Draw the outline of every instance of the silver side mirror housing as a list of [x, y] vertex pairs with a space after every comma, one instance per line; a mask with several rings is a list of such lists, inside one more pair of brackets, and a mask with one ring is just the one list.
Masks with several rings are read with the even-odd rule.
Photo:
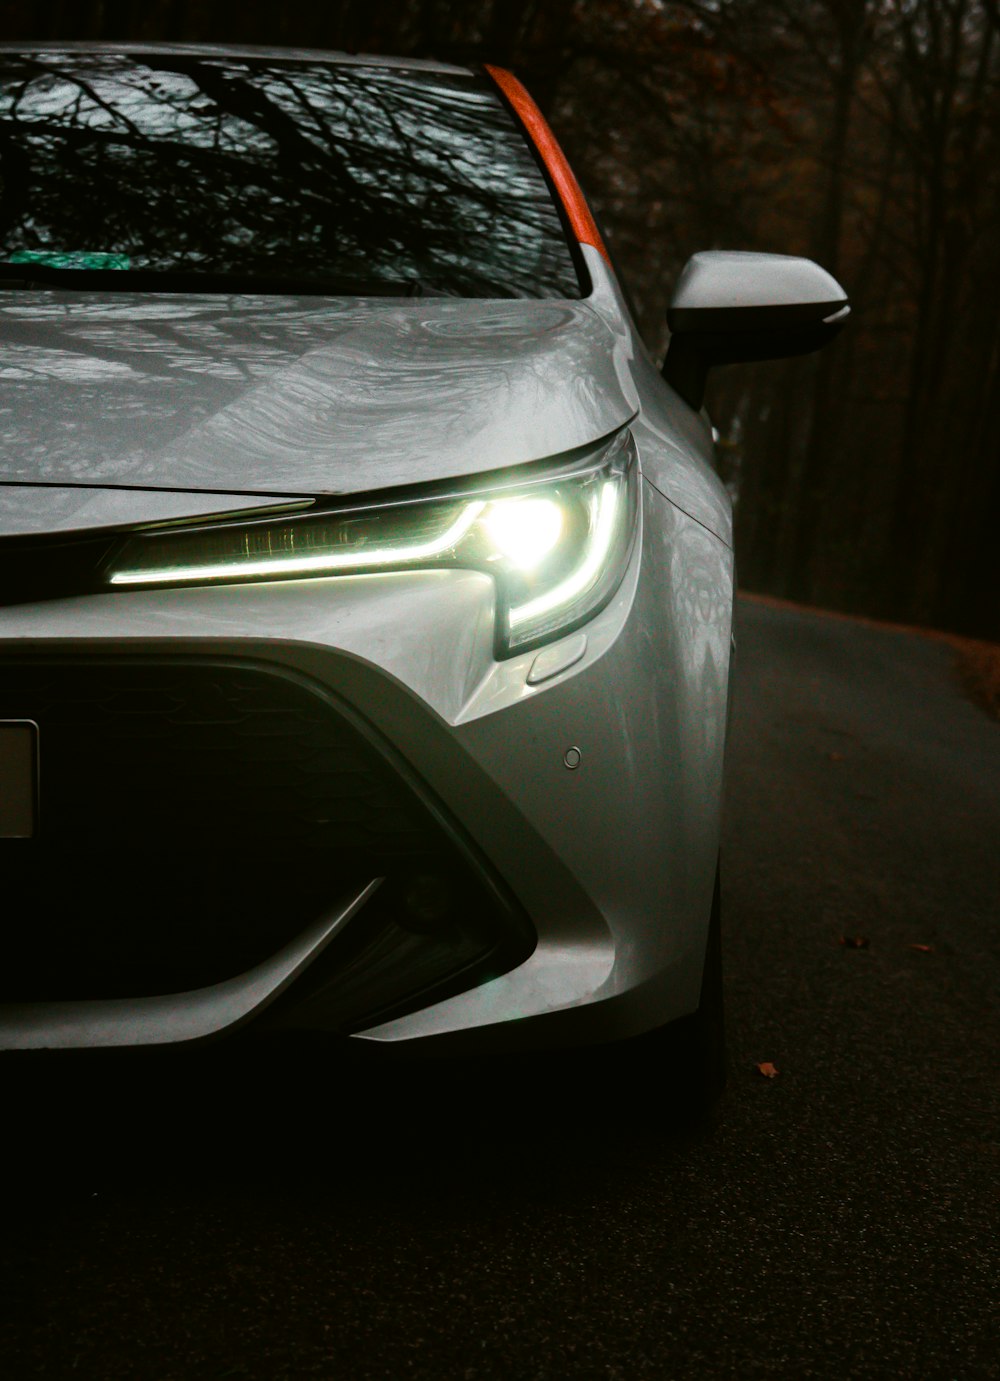
[[748, 252], [704, 251], [691, 256], [680, 275], [666, 317], [672, 334], [662, 372], [669, 385], [697, 411], [702, 407], [708, 370], [715, 365], [789, 357], [809, 353], [827, 344], [845, 323], [850, 313], [846, 292], [834, 278], [811, 260], [799, 257]]

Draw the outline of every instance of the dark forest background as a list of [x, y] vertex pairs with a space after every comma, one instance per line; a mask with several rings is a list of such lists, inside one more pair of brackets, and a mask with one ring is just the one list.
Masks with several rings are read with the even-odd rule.
[[440, 0], [328, 0], [324, 3], [202, 0], [39, 0], [0, 4], [3, 39], [138, 39], [230, 41], [430, 56], [463, 63], [492, 62], [513, 68], [537, 98], [580, 175], [639, 311], [641, 329], [657, 357], [666, 345], [664, 314], [672, 284], [689, 253], [703, 248], [744, 248], [811, 255], [841, 279], [853, 300], [853, 323], [827, 352], [796, 361], [716, 371], [708, 404], [720, 433], [720, 468], [737, 501], [737, 546], [743, 587], [841, 610], [928, 624], [1000, 641], [1000, 583], [996, 553], [1000, 516], [1000, 0], [487, 0], [464, 6]]

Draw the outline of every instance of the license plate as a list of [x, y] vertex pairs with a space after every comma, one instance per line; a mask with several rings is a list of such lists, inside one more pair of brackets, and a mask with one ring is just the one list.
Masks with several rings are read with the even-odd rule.
[[37, 827], [38, 785], [38, 726], [30, 721], [0, 721], [0, 838], [27, 838], [34, 835]]

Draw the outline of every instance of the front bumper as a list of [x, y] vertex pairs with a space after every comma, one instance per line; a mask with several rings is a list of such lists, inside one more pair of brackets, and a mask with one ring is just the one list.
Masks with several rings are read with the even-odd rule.
[[[15, 666], [36, 659], [108, 662], [211, 660], [279, 670], [321, 688], [392, 753], [424, 802], [436, 802], [464, 840], [481, 881], [492, 880], [515, 922], [495, 927], [508, 944], [503, 958], [460, 978], [458, 990], [400, 1002], [376, 1022], [359, 1025], [325, 960], [360, 921], [370, 900], [358, 895], [380, 875], [358, 877], [354, 893], [332, 883], [328, 908], [253, 965], [173, 994], [81, 991], [51, 997], [43, 987], [0, 1004], [0, 1038], [6, 1046], [130, 1044], [196, 1039], [249, 1025], [350, 1032], [353, 1039], [397, 1046], [488, 1048], [595, 1040], [630, 1035], [691, 1011], [697, 1002], [718, 839], [732, 593], [731, 552], [717, 539], [644, 485], [645, 520], [625, 580], [613, 600], [583, 631], [545, 649], [497, 662], [492, 655], [492, 582], [480, 573], [450, 570], [235, 587], [108, 594], [7, 608], [0, 613], [0, 658]], [[7, 925], [30, 930], [38, 918], [19, 913]], [[140, 932], [146, 917], [139, 892], [133, 921]], [[177, 1013], [201, 1012], [184, 1025]]]

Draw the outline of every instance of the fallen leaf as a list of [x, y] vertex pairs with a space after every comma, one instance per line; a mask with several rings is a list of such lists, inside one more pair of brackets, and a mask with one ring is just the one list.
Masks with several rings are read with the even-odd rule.
[[919, 943], [911, 943], [908, 947], [912, 950], [922, 953], [930, 953], [934, 952], [934, 948], [932, 945]]
[[841, 935], [838, 943], [842, 946], [855, 949], [865, 949], [869, 947], [869, 941], [868, 937], [859, 934], [857, 935]]
[[770, 1062], [761, 1062], [756, 1065], [757, 1070], [763, 1076], [770, 1079], [777, 1077], [779, 1072], [775, 1065]]

